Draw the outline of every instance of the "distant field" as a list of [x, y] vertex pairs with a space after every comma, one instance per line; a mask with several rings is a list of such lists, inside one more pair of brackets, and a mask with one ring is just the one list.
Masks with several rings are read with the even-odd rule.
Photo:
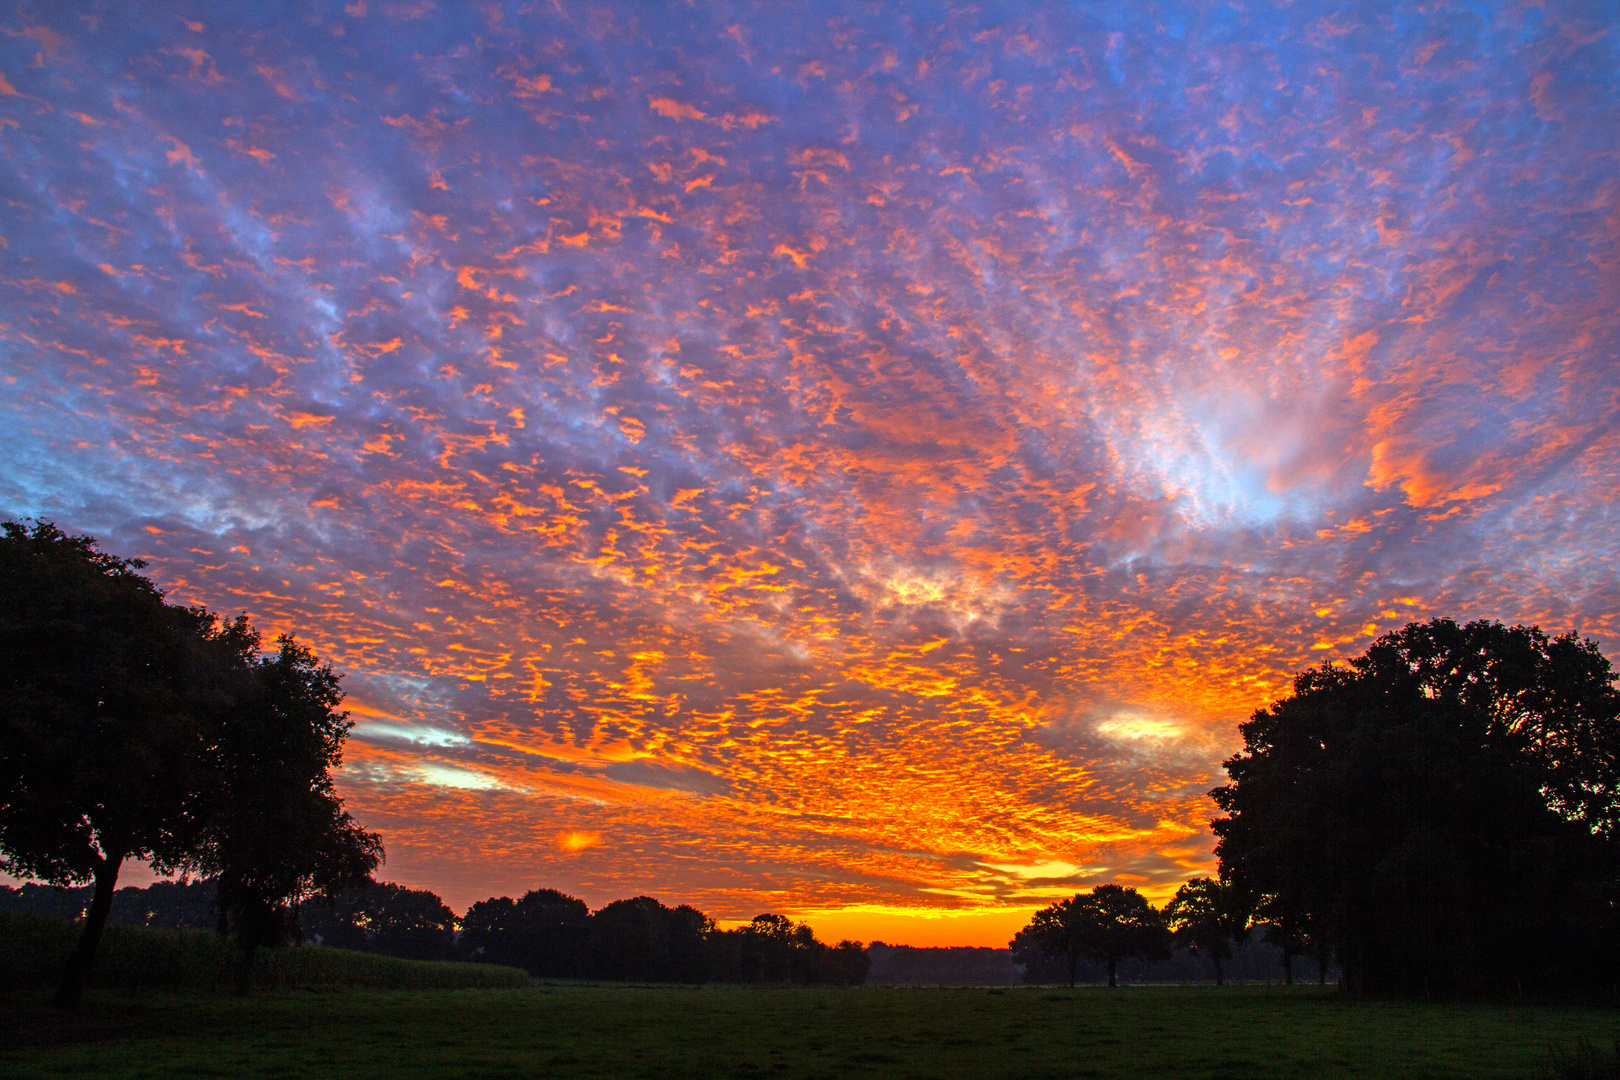
[[11, 992], [0, 999], [0, 1046], [25, 1048], [0, 1051], [0, 1075], [11, 1077], [290, 1077], [383, 1078], [488, 1077], [1128, 1077], [1138, 1080], [1211, 1078], [1408, 1077], [1537, 1077], [1551, 1047], [1570, 1047], [1583, 1038], [1607, 1048], [1620, 1033], [1620, 1013], [1603, 1009], [1350, 1003], [1316, 988], [1131, 987], [1118, 990], [668, 987], [539, 986], [524, 990], [264, 992], [245, 1000], [210, 994], [94, 992], [80, 1018], [64, 1022], [42, 1006], [43, 992]]

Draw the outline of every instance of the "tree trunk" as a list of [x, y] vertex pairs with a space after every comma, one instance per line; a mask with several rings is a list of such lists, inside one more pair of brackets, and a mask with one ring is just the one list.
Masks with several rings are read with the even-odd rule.
[[1293, 985], [1292, 965], [1293, 953], [1289, 950], [1284, 948], [1283, 955], [1283, 962], [1285, 970], [1285, 985], [1289, 986]]
[[1069, 988], [1074, 988], [1076, 984], [1077, 972], [1078, 953], [1074, 952], [1069, 952], [1068, 958]]
[[95, 869], [93, 899], [78, 941], [66, 964], [62, 979], [52, 1000], [54, 1007], [72, 1011], [79, 1007], [88, 977], [109, 914], [123, 853], [103, 858]]
[[1222, 962], [1218, 956], [1213, 956], [1212, 959], [1215, 971], [1217, 988], [1224, 986]]
[[1117, 987], [1116, 973], [1117, 961], [1115, 957], [1109, 957], [1107, 961], [1109, 984], [1110, 988]]

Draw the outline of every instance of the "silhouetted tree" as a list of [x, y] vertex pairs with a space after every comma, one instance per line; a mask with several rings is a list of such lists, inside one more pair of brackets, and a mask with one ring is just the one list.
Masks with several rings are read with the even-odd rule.
[[411, 959], [440, 960], [449, 958], [457, 929], [457, 918], [437, 894], [385, 882], [369, 881], [343, 892], [330, 902], [304, 904], [298, 912], [298, 929], [302, 937], [318, 936], [322, 944]]
[[814, 981], [849, 986], [864, 985], [872, 964], [868, 949], [859, 941], [844, 939], [826, 951], [826, 974]]
[[[1255, 915], [1265, 923], [1263, 938], [1268, 943], [1281, 949], [1286, 985], [1293, 985], [1293, 971], [1292, 964], [1294, 957], [1304, 954], [1311, 945], [1308, 929], [1309, 916], [1280, 896], [1272, 894], [1260, 898]], [[1325, 981], [1325, 963], [1321, 972], [1322, 981]]]
[[66, 535], [50, 523], [5, 522], [0, 540], [0, 869], [57, 885], [93, 881], [94, 895], [54, 1000], [61, 1007], [76, 1008], [110, 910], [120, 867], [130, 857], [144, 858], [159, 870], [174, 869], [190, 857], [206, 822], [205, 797], [212, 787], [207, 735], [230, 691], [231, 628], [220, 629], [205, 611], [167, 606], [160, 591], [138, 572], [145, 564], [101, 553], [92, 537]]
[[[218, 924], [213, 882], [183, 878], [178, 881], [158, 881], [147, 887], [126, 886], [115, 891], [107, 920], [109, 924], [168, 929], [208, 929]], [[84, 918], [93, 900], [94, 887], [64, 888], [35, 884], [26, 884], [17, 889], [0, 886], [0, 910], [50, 916], [74, 921]]]
[[1079, 904], [1081, 897], [1077, 896], [1057, 902], [1035, 913], [1029, 925], [1019, 931], [1008, 945], [1016, 961], [1027, 966], [1033, 965], [1038, 957], [1060, 959], [1066, 963], [1068, 986], [1075, 987], [1079, 960], [1090, 953], [1085, 924], [1086, 916]]
[[469, 959], [521, 966], [537, 976], [694, 983], [710, 981], [753, 983], [828, 983], [852, 986], [863, 982], [871, 962], [861, 943], [847, 940], [831, 947], [817, 940], [808, 925], [768, 913], [732, 930], [719, 931], [711, 918], [688, 904], [671, 908], [648, 896], [617, 900], [590, 914], [583, 902], [550, 889], [532, 891], [522, 899], [492, 898], [472, 905], [462, 918], [458, 954]]
[[1117, 986], [1116, 974], [1118, 962], [1128, 957], [1136, 957], [1155, 962], [1169, 959], [1171, 953], [1169, 932], [1161, 915], [1135, 889], [1105, 883], [1094, 888], [1091, 894], [1076, 897], [1081, 910], [1080, 923], [1083, 941], [1089, 953], [1107, 967], [1110, 988]]
[[771, 913], [764, 913], [754, 917], [751, 921], [730, 931], [737, 950], [741, 981], [756, 983], [808, 982], [808, 970], [814, 962], [809, 954], [817, 943], [809, 925], [795, 923], [787, 917]]
[[1214, 967], [1217, 986], [1224, 985], [1223, 962], [1231, 958], [1233, 945], [1247, 940], [1252, 914], [1252, 903], [1242, 891], [1231, 884], [1208, 878], [1195, 878], [1183, 884], [1162, 913], [1172, 932], [1173, 941], [1210, 960]]
[[1170, 933], [1161, 915], [1135, 889], [1105, 884], [1039, 911], [1009, 945], [1016, 957], [1026, 964], [1031, 953], [1066, 960], [1070, 987], [1074, 986], [1079, 958], [1090, 956], [1106, 966], [1110, 987], [1116, 987], [1118, 962], [1132, 956], [1155, 962], [1170, 958]]
[[1620, 707], [1609, 665], [1593, 644], [1572, 634], [1550, 638], [1538, 629], [1439, 619], [1386, 635], [1346, 666], [1327, 664], [1297, 675], [1292, 692], [1243, 724], [1245, 750], [1225, 763], [1232, 782], [1211, 793], [1226, 815], [1213, 823], [1223, 873], [1304, 916], [1320, 963], [1335, 948], [1352, 993], [1438, 995], [1604, 985], [1620, 952], [1614, 911], [1620, 878]]
[[691, 965], [701, 953], [704, 937], [712, 925], [701, 913], [690, 907], [668, 909], [654, 898], [641, 896], [612, 902], [591, 915], [590, 926], [594, 974], [598, 977], [622, 980], [676, 981], [682, 976], [682, 959]]
[[222, 927], [234, 932], [242, 953], [238, 987], [244, 994], [250, 983], [253, 958], [258, 948], [279, 945], [296, 934], [296, 907], [317, 898], [330, 899], [367, 880], [382, 858], [380, 838], [363, 830], [342, 807], [330, 773], [341, 761], [342, 744], [351, 726], [346, 713], [337, 711], [343, 696], [336, 673], [288, 636], [280, 636], [275, 654], [259, 655], [257, 635], [238, 619], [241, 653], [251, 682], [235, 701], [228, 721], [217, 734], [214, 803], [203, 842], [193, 864], [216, 878]]
[[587, 974], [591, 913], [583, 902], [553, 889], [533, 890], [517, 901], [507, 897], [493, 898], [472, 905], [462, 920], [461, 953], [473, 959], [521, 967], [538, 977], [579, 977]]
[[831, 947], [818, 940], [808, 923], [797, 923], [785, 916], [766, 912], [731, 930], [710, 933], [714, 975], [723, 981], [749, 983], [828, 983], [854, 985], [864, 982], [871, 961], [861, 943], [845, 940]]

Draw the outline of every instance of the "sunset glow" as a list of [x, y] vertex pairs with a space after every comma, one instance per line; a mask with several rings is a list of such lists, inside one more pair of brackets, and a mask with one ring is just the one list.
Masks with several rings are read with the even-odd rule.
[[1379, 633], [1437, 615], [1532, 623], [1620, 648], [1615, 496], [1620, 456], [1620, 24], [1604, 5], [1466, 9], [1172, 6], [463, 4], [361, 0], [346, 5], [20, 5], [0, 22], [0, 517], [45, 517], [147, 567], [169, 596], [295, 634], [343, 672], [355, 725], [339, 783], [350, 810], [388, 846], [380, 877], [439, 892], [452, 906], [552, 886], [592, 904], [644, 893], [733, 921], [768, 910], [810, 919], [823, 938], [1002, 946], [1033, 909], [1103, 881], [1136, 886], [1157, 902], [1212, 866], [1209, 798], [1243, 721], [1305, 666], [1358, 653]]

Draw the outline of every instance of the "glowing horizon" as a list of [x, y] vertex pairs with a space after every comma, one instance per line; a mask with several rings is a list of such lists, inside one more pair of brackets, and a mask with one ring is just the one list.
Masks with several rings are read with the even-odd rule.
[[288, 14], [185, 3], [157, 15], [24, 4], [0, 23], [2, 516], [48, 518], [148, 567], [172, 597], [296, 635], [343, 672], [355, 723], [340, 784], [350, 810], [389, 847], [381, 877], [438, 892], [452, 907], [549, 886], [600, 904], [643, 893], [735, 921], [769, 910], [890, 943], [1005, 944], [1008, 919], [1107, 880], [1160, 899], [1212, 866], [1209, 799], [1243, 720], [1310, 664], [1359, 653], [1378, 633], [1436, 615], [1532, 623], [1620, 646], [1614, 500], [1620, 455], [1620, 26], [1581, 8], [1351, 14], [1317, 3], [1275, 12], [916, 5], [482, 6], [355, 0]]

